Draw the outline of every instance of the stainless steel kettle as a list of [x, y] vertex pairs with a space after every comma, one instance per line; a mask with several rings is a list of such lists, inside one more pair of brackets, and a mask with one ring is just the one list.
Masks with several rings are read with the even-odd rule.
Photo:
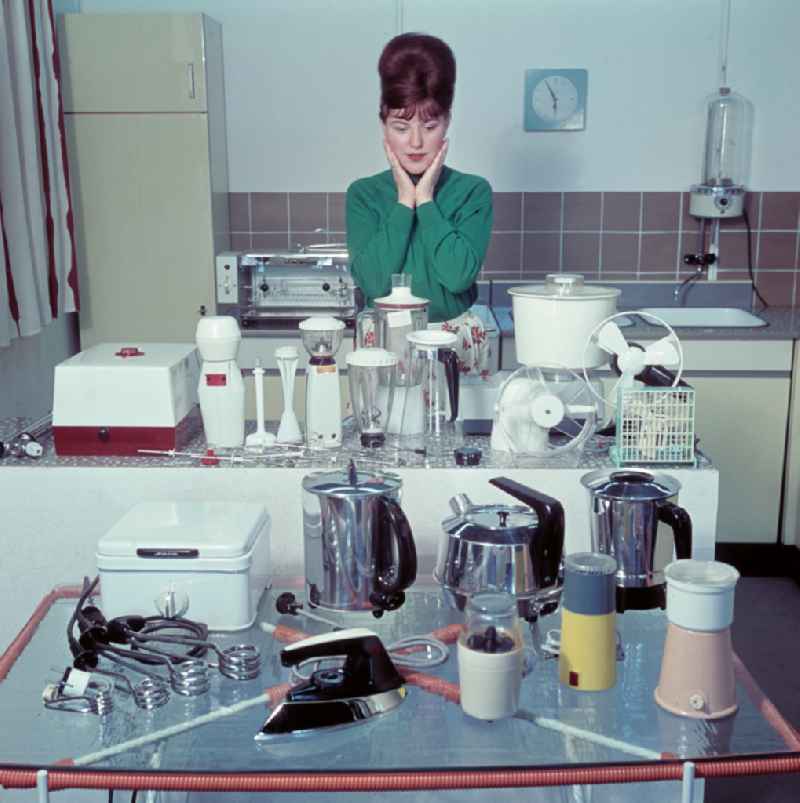
[[416, 580], [417, 558], [411, 527], [399, 504], [402, 480], [394, 474], [356, 470], [352, 461], [348, 470], [314, 472], [303, 479], [303, 522], [305, 575], [307, 598], [312, 605], [342, 611], [371, 611], [376, 616], [401, 606], [405, 599], [404, 591]]
[[443, 532], [439, 546], [434, 578], [442, 586], [446, 599], [458, 608], [463, 609], [469, 596], [483, 591], [500, 591], [509, 593], [516, 598], [520, 615], [527, 619], [534, 619], [541, 613], [554, 608], [560, 593], [559, 573], [564, 539], [564, 511], [559, 501], [507, 478], [490, 479], [490, 483], [526, 505], [473, 505], [466, 495], [459, 495], [449, 500], [455, 515], [444, 520], [442, 524]]
[[590, 491], [592, 541], [592, 549], [613, 556], [617, 561], [616, 584], [616, 610], [621, 613], [628, 609], [664, 608], [666, 603], [665, 579], [662, 566], [656, 566], [657, 542], [660, 523], [668, 526], [673, 531], [675, 552], [678, 559], [691, 557], [692, 541], [692, 523], [688, 512], [676, 504], [680, 483], [672, 477], [639, 469], [602, 470], [583, 475], [581, 482]]

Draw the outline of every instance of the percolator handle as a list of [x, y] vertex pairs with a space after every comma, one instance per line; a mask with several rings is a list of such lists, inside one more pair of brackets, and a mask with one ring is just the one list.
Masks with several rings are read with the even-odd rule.
[[690, 516], [686, 510], [673, 503], [665, 501], [658, 504], [657, 516], [658, 520], [666, 524], [674, 531], [675, 551], [677, 559], [691, 559], [692, 545], [692, 524]]
[[531, 540], [530, 548], [534, 570], [541, 566], [544, 575], [535, 578], [540, 588], [556, 584], [562, 557], [565, 525], [563, 506], [559, 501], [522, 484], [505, 477], [489, 479], [490, 483], [533, 509], [538, 517], [538, 536]]
[[[417, 555], [410, 524], [399, 504], [392, 497], [380, 496], [379, 526], [375, 530], [375, 537], [379, 541], [374, 545], [375, 563], [374, 585], [376, 590], [388, 594], [393, 594], [411, 586], [416, 579], [417, 569]], [[393, 565], [391, 545], [392, 537], [397, 545], [397, 564]]]
[[444, 366], [451, 414], [450, 421], [452, 422], [456, 421], [458, 415], [459, 399], [459, 389], [460, 385], [459, 380], [458, 359], [455, 350], [451, 348], [443, 348], [438, 350], [438, 359]]

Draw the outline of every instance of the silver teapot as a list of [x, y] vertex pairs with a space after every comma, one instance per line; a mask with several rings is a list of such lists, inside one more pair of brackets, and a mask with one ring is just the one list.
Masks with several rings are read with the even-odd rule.
[[562, 505], [555, 499], [507, 478], [490, 479], [490, 483], [526, 505], [474, 505], [464, 493], [454, 497], [449, 502], [455, 514], [443, 521], [434, 578], [442, 587], [446, 600], [462, 611], [469, 596], [483, 591], [500, 591], [509, 593], [516, 599], [520, 616], [530, 620], [555, 609], [561, 590], [560, 570], [564, 536], [564, 513]]

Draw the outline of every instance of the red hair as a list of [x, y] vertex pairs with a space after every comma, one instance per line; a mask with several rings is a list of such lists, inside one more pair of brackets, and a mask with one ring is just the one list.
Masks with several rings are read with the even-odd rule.
[[380, 119], [385, 122], [390, 111], [398, 110], [402, 118], [409, 119], [418, 111], [423, 120], [449, 115], [453, 99], [456, 74], [455, 58], [449, 46], [439, 38], [421, 33], [406, 33], [393, 38], [385, 47], [379, 59], [378, 67], [381, 83]]

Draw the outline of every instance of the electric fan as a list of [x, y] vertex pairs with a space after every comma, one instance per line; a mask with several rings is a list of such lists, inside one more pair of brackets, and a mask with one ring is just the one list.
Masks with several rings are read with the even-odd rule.
[[[592, 330], [585, 344], [584, 353], [592, 347], [598, 347], [610, 356], [609, 367], [619, 377], [607, 393], [601, 394], [596, 391], [589, 381], [586, 368], [583, 369], [583, 376], [592, 395], [604, 404], [617, 408], [620, 390], [646, 386], [665, 387], [674, 387], [680, 384], [684, 363], [682, 346], [673, 328], [658, 316], [642, 311], [615, 313], [603, 320]], [[615, 319], [632, 315], [640, 316], [648, 323], [653, 322], [667, 330], [667, 334], [646, 346], [627, 341]]]
[[497, 451], [543, 457], [550, 457], [577, 449], [593, 433], [597, 417], [597, 404], [587, 381], [570, 369], [558, 367], [529, 366], [518, 369], [509, 376], [500, 388], [495, 408], [490, 447]]

